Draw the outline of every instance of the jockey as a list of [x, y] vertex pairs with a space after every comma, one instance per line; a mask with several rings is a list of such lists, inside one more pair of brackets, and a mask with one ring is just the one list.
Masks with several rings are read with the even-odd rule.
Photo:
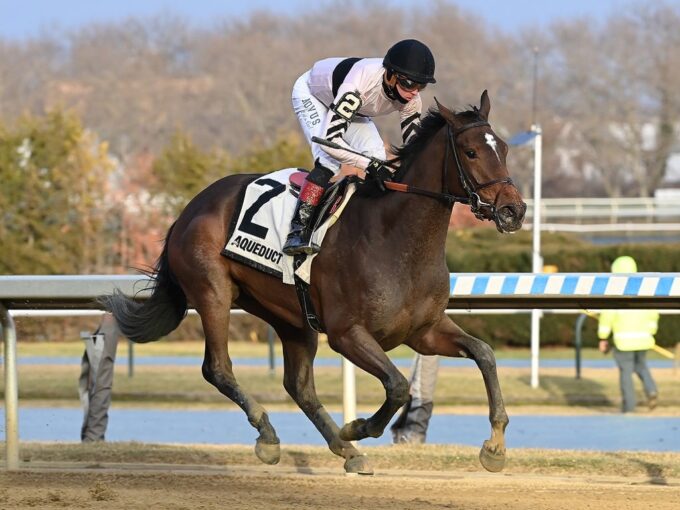
[[[330, 58], [318, 61], [295, 82], [292, 93], [292, 104], [303, 131], [312, 148], [315, 165], [302, 187], [283, 252], [288, 255], [318, 253], [319, 247], [310, 242], [312, 218], [330, 179], [339, 172], [342, 163], [365, 171], [368, 178], [381, 181], [390, 175], [389, 170], [372, 163], [370, 157], [384, 160], [386, 156], [384, 144], [371, 118], [396, 111], [400, 113], [401, 132], [404, 143], [408, 141], [420, 119], [422, 105], [419, 93], [429, 83], [434, 83], [435, 60], [429, 48], [418, 40], [408, 39], [394, 44], [383, 58]], [[339, 145], [367, 155], [363, 156], [311, 142], [313, 136], [332, 141]]]

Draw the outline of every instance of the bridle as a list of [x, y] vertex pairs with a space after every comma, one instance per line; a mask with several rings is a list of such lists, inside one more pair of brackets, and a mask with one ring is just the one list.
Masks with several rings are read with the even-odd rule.
[[[383, 182], [386, 188], [395, 191], [419, 194], [433, 198], [444, 202], [452, 207], [456, 202], [469, 205], [472, 212], [478, 219], [485, 219], [491, 217], [498, 226], [499, 224], [497, 210], [494, 204], [486, 202], [479, 195], [478, 191], [497, 184], [506, 184], [515, 185], [510, 177], [495, 179], [479, 184], [474, 181], [465, 170], [461, 162], [456, 143], [457, 137], [463, 132], [473, 128], [491, 126], [485, 119], [464, 125], [454, 131], [447, 122], [447, 141], [443, 167], [443, 175], [442, 192], [435, 192], [401, 183], [387, 181]], [[456, 167], [460, 181], [466, 196], [456, 196], [448, 192], [447, 184], [448, 175], [449, 149], [453, 152]]]
[[496, 208], [494, 204], [484, 202], [478, 193], [478, 191], [496, 184], [508, 184], [513, 185], [513, 180], [509, 177], [494, 179], [478, 185], [465, 171], [460, 159], [456, 143], [456, 139], [459, 134], [471, 128], [490, 126], [487, 121], [477, 121], [463, 126], [452, 132], [450, 125], [447, 124], [447, 132], [449, 140], [445, 156], [443, 176], [444, 180], [444, 189], [447, 182], [448, 150], [450, 145], [453, 152], [460, 181], [468, 197], [471, 210], [478, 219], [483, 219], [483, 209], [488, 208], [492, 217], [496, 220]]

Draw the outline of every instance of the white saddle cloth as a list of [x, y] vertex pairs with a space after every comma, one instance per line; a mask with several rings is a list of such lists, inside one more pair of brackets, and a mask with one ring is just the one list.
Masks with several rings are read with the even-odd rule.
[[[294, 274], [309, 284], [311, 271], [311, 264], [316, 255], [308, 256], [302, 265], [295, 272], [293, 268], [293, 257], [286, 255], [281, 251], [287, 236], [297, 200], [290, 190], [289, 178], [292, 173], [300, 171], [296, 168], [288, 168], [264, 175], [248, 185], [235, 222], [230, 226], [230, 236], [222, 253], [228, 257], [269, 274], [279, 277], [287, 284], [294, 284]], [[320, 246], [327, 231], [337, 220], [355, 189], [355, 184], [350, 184], [342, 202], [333, 214], [324, 221], [312, 234], [312, 241]]]

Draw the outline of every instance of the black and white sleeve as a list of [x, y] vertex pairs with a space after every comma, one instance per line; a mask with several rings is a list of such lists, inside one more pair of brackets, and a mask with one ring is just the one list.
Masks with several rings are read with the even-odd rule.
[[400, 125], [403, 143], [407, 143], [415, 133], [416, 129], [420, 123], [421, 111], [421, 104], [420, 96], [417, 96], [402, 109], [400, 113]]

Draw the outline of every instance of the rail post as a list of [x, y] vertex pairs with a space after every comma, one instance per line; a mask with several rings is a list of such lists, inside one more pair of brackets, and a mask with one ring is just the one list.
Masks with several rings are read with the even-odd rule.
[[267, 330], [267, 335], [269, 350], [269, 372], [270, 376], [275, 376], [275, 359], [274, 336], [274, 331], [272, 327], [268, 325]]
[[128, 370], [128, 377], [131, 378], [134, 376], [134, 342], [128, 339], [128, 364], [127, 362]]
[[18, 422], [18, 390], [16, 349], [17, 339], [15, 324], [13, 319], [8, 310], [0, 302], [0, 323], [2, 327], [4, 342], [5, 412], [6, 466], [7, 470], [19, 470], [19, 445]]
[[582, 337], [582, 333], [583, 325], [588, 315], [584, 313], [580, 313], [576, 320], [574, 335], [575, 357], [576, 377], [575, 375], [576, 380], [581, 378], [581, 359]]

